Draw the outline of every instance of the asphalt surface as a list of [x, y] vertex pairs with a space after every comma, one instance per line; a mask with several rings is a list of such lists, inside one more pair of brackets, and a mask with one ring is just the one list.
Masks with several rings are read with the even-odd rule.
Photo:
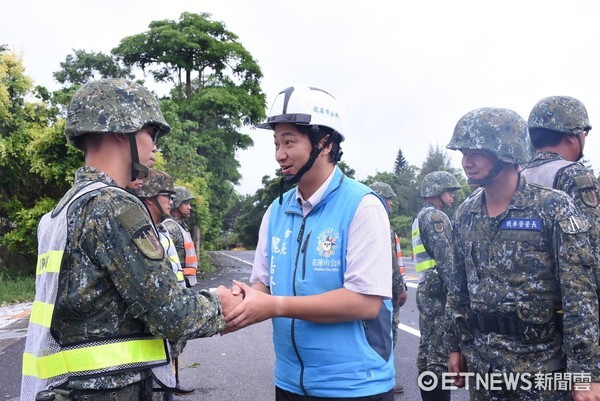
[[[188, 341], [187, 345], [180, 358], [180, 382], [187, 387], [197, 388], [194, 393], [180, 397], [187, 401], [258, 401], [274, 400], [273, 371], [274, 357], [272, 341], [272, 327], [269, 320], [226, 335]], [[0, 393], [0, 401], [17, 401], [20, 389], [22, 353], [31, 303], [0, 308]], [[400, 319], [401, 323], [395, 351], [396, 380], [405, 388], [405, 392], [395, 396], [395, 400], [420, 400], [415, 362], [419, 344], [418, 315], [415, 300], [416, 277], [411, 259], [405, 259], [409, 284], [409, 299], [401, 309]], [[230, 286], [233, 279], [247, 281], [250, 275], [254, 251], [224, 251], [210, 253], [216, 271], [200, 276], [196, 289], [215, 288], [220, 285]], [[454, 401], [469, 400], [466, 390], [455, 390], [451, 396]]]

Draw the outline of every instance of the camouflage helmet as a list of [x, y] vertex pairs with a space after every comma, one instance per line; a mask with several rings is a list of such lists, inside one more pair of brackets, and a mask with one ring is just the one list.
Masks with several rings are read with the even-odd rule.
[[436, 171], [428, 174], [424, 177], [421, 183], [421, 196], [424, 198], [437, 196], [447, 191], [454, 191], [460, 189], [461, 187], [454, 175], [446, 171]]
[[136, 195], [142, 198], [151, 198], [156, 196], [160, 193], [165, 193], [174, 194], [176, 193], [172, 179], [169, 174], [163, 171], [155, 169], [150, 169], [148, 176], [144, 178], [141, 188], [135, 191]]
[[175, 188], [175, 197], [172, 205], [172, 209], [178, 209], [182, 202], [191, 200], [195, 199], [195, 197], [186, 187], [182, 186], [178, 186], [176, 187]]
[[158, 101], [147, 89], [140, 85], [131, 81], [123, 79], [102, 79], [85, 84], [77, 90], [70, 103], [67, 114], [65, 131], [65, 135], [71, 144], [76, 145], [74, 138], [90, 133], [135, 133], [145, 126], [153, 126], [159, 128], [159, 136], [165, 135], [170, 132], [171, 128], [162, 115]]
[[487, 151], [493, 154], [501, 161], [506, 163], [517, 164], [525, 163], [530, 157], [530, 141], [526, 124], [522, 117], [512, 110], [503, 108], [479, 108], [464, 115], [457, 123], [451, 140], [446, 147], [453, 150], [480, 150]]
[[377, 181], [377, 182], [372, 183], [369, 187], [380, 197], [384, 199], [394, 198], [396, 195], [393, 191], [391, 187], [391, 186], [386, 183]]
[[566, 96], [551, 96], [541, 100], [535, 105], [530, 113], [528, 120], [528, 126], [529, 130], [536, 129], [545, 129], [573, 135], [588, 131], [592, 128], [590, 124], [587, 111], [583, 103], [574, 98]]

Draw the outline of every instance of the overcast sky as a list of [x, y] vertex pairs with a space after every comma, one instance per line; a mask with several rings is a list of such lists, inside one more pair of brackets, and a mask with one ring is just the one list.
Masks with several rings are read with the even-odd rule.
[[[367, 1], [329, 0], [278, 1], [274, 0], [148, 0], [142, 1], [116, 0], [0, 0], [0, 44], [6, 44], [22, 55], [27, 74], [38, 84], [54, 89], [59, 88], [52, 75], [72, 49], [109, 53], [124, 37], [146, 31], [151, 20], [178, 19], [182, 12], [210, 12], [213, 20], [222, 21], [259, 63], [264, 75], [261, 84], [270, 105], [279, 90], [296, 83], [313, 85], [331, 92], [342, 104], [344, 129], [343, 160], [356, 170], [358, 180], [391, 169], [399, 148], [409, 162], [420, 167], [430, 145], [445, 147], [459, 118], [467, 112], [480, 107], [505, 107], [515, 110], [526, 120], [535, 102], [546, 96], [565, 95], [576, 97], [586, 105], [593, 129], [587, 140], [585, 155], [597, 173], [600, 168], [600, 30], [600, 3], [596, 0], [443, 0], [415, 1], [371, 0]], [[260, 187], [262, 175], [273, 175], [276, 167], [271, 131], [244, 129], [254, 140], [256, 146], [239, 154], [243, 178], [238, 192], [252, 194]], [[460, 154], [449, 150], [455, 167], [460, 168]]]

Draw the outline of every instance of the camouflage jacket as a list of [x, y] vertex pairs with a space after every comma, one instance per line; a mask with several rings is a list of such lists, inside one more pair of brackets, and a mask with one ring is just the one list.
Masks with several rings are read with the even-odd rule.
[[[589, 238], [593, 248], [596, 257], [600, 262], [600, 186], [592, 170], [578, 162], [574, 163], [560, 170], [554, 180], [554, 184], [553, 188], [561, 190], [565, 192], [572, 198], [579, 209], [585, 216], [592, 227], [589, 232]], [[551, 162], [565, 159], [557, 153], [545, 151], [536, 153], [535, 158], [527, 164], [526, 169], [536, 167]], [[596, 286], [600, 289], [600, 265], [597, 264], [595, 270]]]
[[[600, 352], [598, 344], [598, 305], [593, 280], [592, 269], [595, 262], [587, 233], [590, 226], [569, 197], [562, 192], [526, 182], [522, 177], [506, 211], [497, 217], [487, 217], [484, 190], [477, 190], [459, 207], [455, 215], [453, 231], [454, 237], [455, 262], [448, 288], [447, 312], [452, 322], [446, 334], [446, 340], [450, 350], [462, 350], [471, 369], [478, 372], [501, 371], [550, 373], [565, 368], [570, 372], [591, 373], [594, 383], [600, 380]], [[517, 315], [522, 325], [531, 329], [533, 339], [494, 333], [483, 334], [473, 328], [467, 317], [467, 308], [487, 314], [498, 313]], [[554, 322], [562, 315], [562, 330], [542, 323]], [[542, 332], [547, 326], [555, 329]]]
[[425, 281], [419, 284], [419, 291], [428, 294], [429, 296], [443, 298], [444, 304], [447, 291], [447, 286], [448, 278], [452, 268], [453, 262], [452, 237], [452, 228], [450, 220], [447, 215], [434, 204], [430, 202], [425, 201], [421, 210], [418, 215], [419, 228], [421, 239], [426, 250], [430, 257], [436, 261], [436, 265], [433, 269], [428, 269], [422, 272], [425, 276]]
[[[60, 343], [72, 343], [89, 338], [98, 339], [149, 332], [158, 337], [174, 340], [209, 336], [222, 332], [225, 327], [218, 297], [205, 290], [199, 293], [180, 287], [161, 246], [147, 210], [135, 196], [117, 187], [115, 181], [100, 171], [87, 166], [76, 171], [75, 186], [82, 186], [94, 181], [104, 182], [110, 186], [85, 194], [74, 200], [68, 211], [67, 243], [59, 277], [59, 288], [52, 326]], [[111, 389], [137, 382], [149, 373], [143, 371], [69, 382], [69, 388]]]

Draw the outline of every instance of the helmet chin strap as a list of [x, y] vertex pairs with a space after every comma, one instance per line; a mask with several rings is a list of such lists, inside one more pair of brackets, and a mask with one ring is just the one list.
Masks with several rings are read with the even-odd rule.
[[491, 170], [487, 176], [481, 179], [468, 179], [468, 184], [472, 185], [476, 185], [482, 187], [491, 183], [500, 172], [501, 172], [505, 165], [506, 164], [498, 160], [495, 165], [493, 169]]
[[131, 170], [131, 182], [139, 178], [146, 178], [149, 172], [149, 168], [139, 163], [139, 159], [136, 139], [135, 138], [136, 133], [129, 133], [127, 135], [129, 139], [131, 156], [132, 161]]
[[165, 213], [157, 198], [158, 197], [153, 197], [151, 200], [154, 205], [155, 205], [160, 213], [160, 222], [168, 217], [170, 217], [170, 214]]
[[327, 139], [321, 148], [313, 147], [310, 155], [308, 160], [299, 170], [296, 174], [283, 176], [280, 181], [279, 190], [279, 204], [282, 204], [283, 194], [283, 189], [285, 184], [293, 185], [299, 182], [301, 178], [313, 165], [316, 159], [323, 149], [329, 145], [333, 140], [332, 135], [328, 135]]
[[577, 134], [576, 137], [579, 144], [580, 149], [579, 154], [576, 160], [577, 161], [581, 160], [582, 159], [584, 155], [583, 154], [583, 144], [581, 138], [579, 134]]

